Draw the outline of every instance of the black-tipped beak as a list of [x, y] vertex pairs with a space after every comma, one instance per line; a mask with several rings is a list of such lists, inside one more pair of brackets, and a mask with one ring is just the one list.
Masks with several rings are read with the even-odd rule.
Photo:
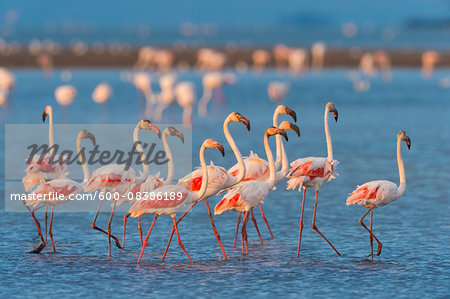
[[42, 120], [44, 123], [48, 114], [44, 111], [42, 115]]
[[299, 127], [293, 124], [290, 124], [292, 130], [296, 132], [298, 136], [299, 138], [300, 136], [300, 131]]
[[184, 145], [184, 136], [182, 132], [177, 131], [176, 135], [182, 142]]
[[250, 121], [245, 117], [241, 115], [240, 114], [239, 121], [245, 125], [248, 131], [250, 131]]
[[87, 138], [89, 138], [94, 146], [96, 146], [96, 141], [95, 137], [92, 133], [88, 133]]
[[159, 139], [161, 139], [161, 135], [160, 128], [156, 125], [147, 120], [144, 121], [148, 124], [150, 130], [154, 131], [158, 136]]
[[337, 111], [333, 111], [333, 113], [336, 123], [338, 120], [338, 111], [336, 110]]
[[291, 116], [293, 118], [294, 122], [297, 122], [297, 118], [296, 113], [295, 111], [287, 107], [286, 108], [287, 114]]
[[286, 139], [284, 140], [288, 141], [288, 137], [286, 132], [283, 130], [280, 132], [280, 136], [281, 135]]
[[409, 137], [407, 136], [405, 140], [406, 144], [408, 148], [409, 151], [411, 146], [411, 141]]
[[217, 142], [215, 146], [215, 148], [219, 150], [221, 153], [223, 157], [225, 154], [223, 145]]

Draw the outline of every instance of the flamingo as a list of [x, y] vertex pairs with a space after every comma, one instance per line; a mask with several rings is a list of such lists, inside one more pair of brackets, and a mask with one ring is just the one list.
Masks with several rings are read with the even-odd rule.
[[67, 120], [67, 106], [71, 105], [77, 95], [77, 91], [76, 91], [75, 87], [74, 87], [70, 85], [61, 85], [55, 89], [55, 97], [58, 104], [61, 105], [63, 112], [63, 118]]
[[[269, 179], [269, 166], [268, 162], [262, 159], [252, 152], [250, 152], [250, 155], [244, 159], [245, 164], [246, 172], [244, 180], [260, 180], [265, 181]], [[278, 128], [278, 118], [280, 114], [290, 115], [296, 123], [297, 117], [295, 111], [284, 105], [278, 105], [274, 112], [273, 119], [273, 126]], [[276, 155], [275, 168], [276, 170], [280, 169], [282, 161], [282, 149], [281, 151], [282, 143], [281, 136], [276, 134]], [[262, 205], [260, 205], [261, 215], [262, 218], [267, 227], [272, 238], [274, 238], [273, 234], [264, 213]], [[235, 176], [238, 174], [239, 168], [238, 164], [236, 164], [227, 171], [232, 175]], [[238, 228], [242, 213], [238, 213], [238, 217], [234, 242], [234, 247], [236, 243]]]
[[290, 177], [287, 190], [293, 190], [298, 186], [299, 192], [303, 187], [303, 192], [302, 205], [301, 209], [299, 239], [297, 253], [298, 258], [300, 251], [301, 240], [303, 225], [303, 215], [306, 190], [309, 187], [314, 187], [315, 191], [315, 201], [312, 224], [312, 228], [328, 243], [340, 257], [340, 254], [328, 239], [320, 232], [315, 223], [317, 205], [319, 188], [325, 182], [329, 181], [334, 178], [335, 167], [339, 161], [333, 160], [333, 152], [331, 138], [328, 125], [328, 113], [332, 112], [337, 123], [338, 117], [338, 112], [333, 102], [328, 102], [325, 107], [324, 120], [328, 157], [309, 157], [297, 159], [291, 163], [291, 169], [287, 176]]
[[[370, 254], [372, 262], [373, 260], [373, 239], [375, 239], [378, 244], [377, 255], [381, 255], [382, 244], [374, 234], [372, 230], [373, 214], [373, 209], [387, 205], [387, 204], [396, 200], [404, 194], [406, 186], [405, 172], [401, 152], [401, 144], [403, 140], [410, 150], [411, 142], [405, 131], [400, 131], [397, 136], [397, 159], [400, 181], [398, 188], [395, 183], [385, 180], [379, 180], [371, 181], [357, 187], [346, 200], [346, 205], [360, 204], [368, 209], [359, 220], [359, 224], [365, 228], [370, 233]], [[370, 222], [370, 229], [364, 224], [363, 220], [369, 212], [371, 213]]]
[[111, 86], [107, 83], [103, 82], [98, 85], [97, 85], [92, 94], [92, 98], [94, 102], [101, 105], [102, 109], [102, 113], [105, 117], [106, 115], [106, 108], [105, 104], [110, 98], [112, 94], [112, 90]]
[[278, 102], [282, 101], [284, 98], [289, 89], [289, 87], [287, 83], [277, 81], [273, 81], [269, 83], [268, 88], [268, 94], [271, 101]]
[[[88, 183], [85, 187], [85, 192], [92, 192], [99, 190], [105, 193], [108, 192], [117, 192], [123, 195], [133, 184], [140, 184], [145, 181], [148, 175], [148, 164], [145, 160], [143, 149], [140, 143], [138, 134], [140, 130], [150, 130], [155, 132], [160, 138], [160, 129], [154, 124], [147, 120], [141, 120], [135, 127], [133, 135], [133, 141], [137, 151], [138, 151], [142, 160], [143, 168], [143, 172], [138, 178], [133, 168], [126, 169], [126, 165], [120, 164], [111, 164], [100, 167], [94, 171]], [[103, 200], [101, 200], [92, 223], [92, 228], [108, 235], [108, 248], [109, 258], [111, 258], [111, 249], [110, 238], [114, 239], [118, 248], [121, 248], [120, 244], [117, 238], [111, 234], [111, 224], [114, 212], [117, 202], [116, 200], [113, 201], [111, 213], [106, 231], [97, 227], [95, 223], [101, 208]]]
[[[228, 259], [221, 241], [220, 236], [215, 226], [208, 202], [209, 197], [213, 196], [223, 189], [231, 187], [239, 183], [244, 179], [246, 170], [242, 156], [231, 135], [228, 128], [230, 122], [240, 122], [244, 124], [249, 132], [250, 130], [250, 123], [248, 119], [236, 112], [231, 112], [225, 120], [223, 126], [224, 134], [238, 162], [239, 168], [237, 172], [233, 177], [225, 168], [215, 166], [212, 162], [208, 167], [208, 174], [209, 178], [208, 183], [207, 190], [203, 197], [201, 198], [205, 203], [210, 220], [213, 232], [219, 244], [225, 260]], [[179, 184], [192, 191], [195, 192], [201, 188], [200, 182], [201, 184], [203, 174], [199, 168], [179, 180]], [[185, 216], [200, 200], [198, 200], [192, 203], [191, 207], [178, 219], [177, 223], [179, 223]], [[172, 230], [163, 258], [164, 259], [171, 242], [174, 231]]]
[[312, 45], [311, 49], [312, 59], [311, 65], [314, 70], [319, 71], [323, 68], [324, 62], [324, 58], [326, 50], [326, 45], [322, 42], [317, 42]]
[[195, 89], [194, 85], [190, 82], [181, 82], [176, 85], [175, 91], [176, 99], [179, 105], [183, 108], [183, 112], [182, 119], [183, 124], [192, 124], [192, 110], [195, 103]]
[[[158, 189], [158, 194], [169, 194], [169, 196], [173, 194], [180, 195], [176, 200], [151, 200], [151, 198], [144, 200], [136, 201], [131, 207], [127, 213], [131, 213], [131, 217], [138, 217], [146, 213], [155, 215], [152, 223], [146, 236], [137, 262], [139, 263], [141, 259], [145, 249], [148, 244], [148, 240], [151, 232], [158, 217], [163, 214], [169, 215], [172, 217], [173, 221], [172, 231], [175, 230], [177, 235], [178, 243], [180, 247], [184, 252], [192, 264], [192, 260], [185, 249], [180, 237], [178, 230], [176, 218], [175, 219], [176, 213], [186, 206], [197, 200], [199, 200], [204, 196], [207, 191], [208, 181], [208, 175], [209, 171], [205, 162], [204, 153], [206, 148], [217, 148], [224, 156], [224, 149], [222, 145], [213, 139], [206, 139], [202, 145], [199, 153], [202, 172], [201, 187], [198, 192], [193, 192], [180, 185], [165, 185]], [[164, 261], [165, 254], [163, 258]]]
[[[153, 190], [159, 188], [165, 184], [171, 184], [173, 179], [174, 171], [174, 165], [173, 161], [172, 152], [168, 144], [167, 140], [167, 136], [176, 136], [184, 143], [184, 134], [173, 127], [166, 127], [163, 132], [162, 139], [166, 156], [168, 160], [168, 171], [166, 180], [164, 181], [159, 177], [159, 173], [156, 175], [149, 175], [145, 181], [141, 184], [135, 184], [131, 187], [130, 191], [133, 195], [133, 201], [128, 201], [131, 205], [136, 201], [136, 197], [147, 194]], [[122, 249], [124, 249], [125, 241], [126, 224], [128, 217], [132, 214], [128, 213], [124, 217], [123, 240], [122, 245]], [[138, 230], [140, 235], [141, 245], [142, 247], [143, 242], [141, 224], [141, 218], [139, 215], [138, 220]], [[118, 204], [119, 206], [124, 200], [119, 199]]]
[[171, 105], [174, 101], [176, 92], [174, 92], [174, 85], [176, 81], [176, 77], [170, 73], [165, 75], [161, 76], [159, 80], [159, 84], [161, 88], [161, 93], [156, 96], [158, 103], [154, 113], [154, 117], [155, 121], [160, 122], [162, 118], [162, 114], [164, 110]]
[[[95, 138], [91, 133], [86, 130], [81, 130], [77, 137], [77, 149], [78, 157], [82, 165], [84, 177], [83, 182], [79, 183], [67, 178], [59, 178], [40, 184], [29, 194], [29, 198], [26, 203], [27, 206], [31, 206], [32, 216], [36, 223], [41, 240], [41, 244], [29, 253], [39, 253], [46, 247], [46, 240], [44, 240], [38, 221], [34, 216], [34, 212], [45, 206], [46, 208], [51, 205], [51, 213], [48, 233], [52, 242], [53, 252], [56, 253], [56, 249], [52, 233], [53, 215], [55, 206], [65, 203], [70, 199], [69, 197], [83, 192], [83, 188], [89, 179], [89, 172], [84, 154], [84, 150], [81, 149], [81, 143], [82, 139], [90, 139], [95, 147]], [[64, 195], [64, 198], [51, 198], [50, 194]], [[36, 198], [41, 195], [40, 199]]]
[[212, 97], [214, 89], [218, 95], [218, 101], [221, 102], [223, 96], [221, 86], [225, 84], [230, 84], [234, 83], [235, 79], [234, 75], [225, 75], [218, 72], [210, 72], [203, 75], [202, 82], [204, 90], [202, 97], [199, 101], [198, 112], [200, 116], [205, 117], [207, 114], [207, 106]]
[[273, 188], [277, 179], [276, 175], [275, 164], [268, 140], [269, 136], [280, 134], [287, 140], [288, 140], [285, 130], [273, 127], [269, 127], [265, 132], [264, 137], [264, 145], [270, 169], [269, 180], [266, 181], [252, 180], [242, 182], [227, 192], [221, 200], [215, 207], [214, 212], [215, 215], [219, 215], [226, 211], [233, 211], [244, 212], [244, 217], [241, 234], [242, 238], [242, 254], [248, 253], [248, 247], [246, 231], [246, 227], [248, 220], [248, 215], [250, 210], [258, 205], [266, 198]]
[[253, 69], [257, 72], [261, 72], [265, 69], [264, 68], [269, 61], [270, 59], [270, 53], [266, 50], [260, 49], [256, 49], [252, 54], [253, 65]]
[[[132, 81], [139, 93], [139, 111], [145, 111], [145, 115], [151, 115], [153, 107], [155, 101], [151, 85], [151, 80], [149, 76], [144, 72], [140, 72], [135, 74], [132, 79]], [[145, 110], [144, 108], [145, 105]]]
[[433, 72], [435, 65], [439, 60], [439, 56], [438, 52], [429, 50], [424, 52], [421, 57], [422, 63], [421, 73], [423, 78], [426, 79], [430, 78]]

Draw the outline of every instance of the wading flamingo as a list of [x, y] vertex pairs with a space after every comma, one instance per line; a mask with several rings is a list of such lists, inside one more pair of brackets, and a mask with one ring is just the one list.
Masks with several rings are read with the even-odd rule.
[[[242, 156], [231, 135], [228, 128], [230, 122], [240, 122], [244, 124], [249, 132], [250, 130], [250, 123], [248, 119], [236, 112], [231, 112], [225, 120], [223, 126], [224, 134], [238, 162], [238, 170], [233, 177], [224, 167], [216, 166], [212, 163], [207, 167], [208, 171], [208, 184], [206, 194], [200, 199], [204, 200], [210, 220], [213, 232], [218, 242], [223, 254], [224, 259], [227, 260], [227, 256], [221, 241], [220, 236], [215, 226], [208, 201], [209, 197], [213, 196], [223, 189], [231, 187], [241, 182], [245, 176], [245, 165]], [[202, 182], [202, 178], [203, 174], [199, 168], [179, 180], [178, 184], [183, 186], [192, 192], [196, 192], [203, 186], [198, 184]], [[178, 219], [177, 223], [179, 223], [185, 216], [200, 200], [194, 201], [190, 208]], [[164, 259], [171, 242], [174, 231], [172, 230], [163, 258]]]
[[[378, 244], [377, 255], [381, 255], [382, 244], [373, 233], [372, 229], [373, 217], [373, 209], [384, 206], [391, 202], [396, 200], [404, 194], [406, 186], [405, 172], [401, 152], [401, 142], [404, 141], [410, 150], [411, 142], [405, 131], [400, 131], [397, 136], [397, 160], [399, 173], [400, 183], [398, 187], [395, 183], [385, 180], [381, 180], [371, 181], [357, 187], [357, 189], [350, 193], [346, 201], [346, 205], [358, 204], [368, 208], [368, 209], [359, 220], [359, 224], [365, 228], [370, 233], [370, 253], [371, 259], [373, 262], [373, 239], [375, 239]], [[364, 224], [363, 220], [369, 212], [371, 213], [370, 222], [370, 229]]]
[[142, 114], [142, 110], [146, 112], [143, 114], [150, 115], [152, 114], [153, 107], [155, 103], [154, 95], [152, 90], [151, 81], [150, 77], [144, 72], [140, 72], [135, 74], [132, 78], [132, 82], [138, 91], [139, 95], [139, 105], [138, 107], [140, 116]]
[[[283, 142], [281, 142], [280, 150], [282, 154], [282, 167], [280, 171], [277, 171], [275, 185], [276, 185], [283, 179], [284, 179], [288, 171], [289, 165], [288, 159], [284, 147]], [[292, 130], [296, 133], [299, 138], [300, 136], [300, 132], [299, 128], [295, 125], [287, 121], [284, 121], [277, 127], [286, 131], [288, 130]], [[258, 227], [256, 219], [254, 215], [253, 208], [250, 211], [251, 217], [258, 235], [261, 245], [264, 245], [264, 243]], [[239, 212], [237, 222], [233, 246], [234, 248], [236, 245], [237, 237], [240, 223], [241, 219], [242, 212]], [[263, 211], [262, 204], [263, 202], [260, 203], [261, 214], [262, 218], [266, 225], [273, 239], [274, 238], [271, 230]], [[264, 181], [268, 181], [269, 177], [262, 177], [256, 180]], [[244, 179], [244, 181], [255, 180], [255, 178], [250, 177]], [[277, 169], [277, 166], [275, 162], [275, 169]], [[265, 161], [258, 163], [266, 163]], [[277, 137], [281, 135], [276, 135]]]
[[[155, 132], [160, 138], [160, 130], [156, 125], [147, 120], [141, 120], [135, 127], [133, 135], [133, 141], [137, 151], [141, 158], [143, 166], [143, 172], [138, 178], [133, 168], [127, 168], [125, 164], [111, 164], [100, 167], [94, 171], [88, 183], [85, 187], [85, 192], [93, 192], [99, 190], [104, 193], [109, 192], [115, 193], [116, 192], [122, 195], [134, 184], [140, 184], [145, 181], [148, 175], [148, 165], [142, 147], [140, 143], [138, 134], [140, 130], [150, 130]], [[117, 200], [113, 200], [111, 213], [106, 231], [97, 227], [95, 223], [101, 208], [103, 201], [101, 199], [98, 208], [92, 223], [92, 228], [108, 235], [108, 248], [109, 258], [111, 258], [111, 249], [110, 238], [114, 239], [118, 248], [121, 248], [119, 240], [111, 234], [111, 225], [113, 216], [117, 202]]]
[[[250, 155], [244, 159], [245, 164], [246, 172], [244, 180], [260, 180], [264, 181], [269, 179], [269, 166], [268, 162], [262, 159], [252, 152], [250, 152]], [[274, 112], [273, 119], [273, 126], [278, 128], [278, 118], [280, 114], [290, 115], [296, 123], [297, 119], [296, 112], [288, 107], [284, 105], [278, 105]], [[275, 169], [278, 170], [280, 169], [282, 160], [282, 142], [281, 135], [276, 135], [276, 154]], [[274, 238], [273, 234], [264, 213], [262, 205], [260, 205], [261, 215], [262, 218], [267, 227], [272, 238]], [[238, 163], [228, 170], [231, 175], [235, 176], [238, 174], [239, 168]], [[237, 238], [237, 233], [242, 213], [239, 213], [237, 222], [235, 237], [233, 244], [235, 246]]]
[[[53, 238], [52, 229], [54, 208], [58, 205], [65, 203], [70, 199], [74, 199], [74, 195], [82, 193], [84, 185], [89, 181], [89, 171], [86, 162], [84, 151], [81, 147], [81, 142], [83, 138], [90, 139], [95, 147], [95, 139], [93, 135], [86, 130], [81, 130], [77, 137], [77, 155], [82, 165], [84, 177], [83, 181], [81, 184], [67, 178], [59, 178], [40, 184], [29, 194], [29, 198], [26, 203], [27, 206], [31, 206], [32, 215], [37, 226], [39, 235], [41, 239], [41, 244], [29, 253], [39, 253], [46, 247], [46, 240], [44, 240], [39, 223], [34, 216], [34, 212], [45, 206], [46, 208], [51, 205], [51, 212], [48, 233], [52, 242], [53, 252], [57, 253]], [[69, 198], [70, 195], [73, 198]]]
[[192, 124], [192, 113], [193, 107], [195, 103], [195, 89], [194, 85], [190, 82], [185, 81], [177, 84], [175, 90], [176, 99], [178, 103], [183, 109], [182, 120], [183, 124]]
[[[208, 170], [205, 162], [204, 153], [206, 148], [217, 148], [224, 156], [224, 150], [221, 144], [212, 139], [208, 139], [203, 142], [199, 153], [202, 172], [201, 187], [199, 191], [195, 193], [179, 185], [165, 185], [157, 189], [157, 194], [165, 195], [162, 200], [150, 197], [144, 200], [136, 201], [131, 207], [127, 213], [131, 213], [131, 217], [138, 217], [146, 213], [155, 215], [149, 230], [146, 236], [137, 262], [139, 263], [141, 259], [148, 242], [149, 236], [158, 217], [163, 214], [170, 215], [173, 220], [172, 230], [176, 231], [179, 246], [184, 251], [190, 262], [193, 262], [185, 249], [180, 237], [177, 226], [177, 222], [175, 217], [177, 212], [193, 202], [202, 198], [207, 191], [208, 181]], [[175, 199], [169, 199], [174, 195]]]
[[103, 82], [98, 85], [97, 85], [92, 94], [92, 98], [95, 103], [100, 104], [101, 108], [101, 113], [104, 119], [106, 119], [107, 112], [106, 107], [106, 103], [110, 98], [112, 94], [112, 88], [108, 83], [104, 82]]
[[63, 119], [67, 121], [67, 107], [72, 104], [72, 103], [75, 99], [77, 95], [77, 91], [74, 86], [68, 85], [64, 85], [57, 87], [55, 90], [55, 98], [57, 102], [61, 107], [62, 109]]
[[248, 220], [248, 215], [250, 210], [260, 204], [268, 195], [272, 190], [277, 179], [276, 175], [275, 164], [268, 140], [269, 136], [280, 134], [288, 140], [286, 133], [284, 130], [273, 127], [269, 127], [265, 132], [264, 137], [264, 145], [270, 169], [269, 180], [265, 181], [251, 180], [242, 182], [227, 192], [219, 203], [215, 206], [214, 213], [215, 215], [219, 215], [227, 211], [233, 211], [244, 212], [244, 217], [241, 234], [242, 238], [242, 254], [248, 254], [248, 244], [247, 240], [246, 227]]
[[[166, 180], [162, 180], [159, 176], [159, 173], [155, 175], [149, 175], [145, 181], [141, 184], [136, 184], [132, 186], [129, 192], [132, 194], [132, 200], [128, 200], [129, 203], [132, 204], [138, 199], [142, 198], [146, 194], [166, 184], [171, 184], [173, 179], [174, 171], [174, 166], [172, 152], [167, 141], [167, 136], [176, 136], [184, 143], [184, 134], [173, 127], [168, 127], [164, 129], [162, 139], [166, 156], [168, 160], [167, 167], [168, 165], [168, 171]], [[123, 240], [122, 245], [122, 249], [124, 249], [125, 243], [126, 225], [128, 217], [132, 214], [128, 213], [124, 217]], [[143, 242], [141, 224], [141, 218], [139, 215], [138, 220], [138, 229], [140, 237], [141, 245], [142, 247]], [[119, 199], [117, 206], [119, 205], [127, 199]]]
[[327, 102], [324, 115], [324, 123], [326, 138], [328, 155], [326, 158], [320, 157], [309, 157], [297, 159], [291, 163], [291, 170], [287, 176], [290, 177], [287, 190], [293, 190], [298, 186], [299, 192], [303, 187], [303, 194], [299, 227], [300, 227], [297, 253], [297, 257], [299, 256], [303, 226], [303, 215], [306, 190], [309, 187], [314, 187], [315, 191], [315, 201], [312, 224], [312, 228], [328, 243], [340, 257], [340, 254], [328, 239], [320, 232], [315, 223], [319, 189], [322, 184], [334, 178], [335, 170], [335, 166], [339, 162], [333, 159], [333, 153], [331, 137], [328, 125], [328, 113], [332, 112], [337, 123], [338, 117], [338, 112], [333, 102]]
[[203, 117], [207, 116], [207, 106], [213, 95], [213, 91], [215, 91], [217, 100], [220, 103], [224, 102], [224, 96], [222, 90], [222, 85], [235, 83], [235, 79], [234, 75], [228, 75], [222, 74], [218, 72], [209, 72], [204, 75], [202, 79], [203, 89], [204, 87], [203, 95], [199, 101], [198, 110], [199, 115]]
[[162, 92], [155, 96], [157, 102], [158, 102], [153, 115], [154, 120], [158, 122], [162, 121], [162, 115], [164, 111], [168, 107], [174, 102], [175, 96], [174, 86], [176, 81], [176, 77], [171, 74], [166, 74], [161, 76], [159, 80], [159, 84]]

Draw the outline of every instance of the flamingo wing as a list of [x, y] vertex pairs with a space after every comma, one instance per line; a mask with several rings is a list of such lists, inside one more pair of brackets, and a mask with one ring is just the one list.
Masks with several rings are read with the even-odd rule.
[[[267, 160], [262, 159], [256, 154], [251, 151], [249, 156], [244, 158], [244, 161], [246, 169], [245, 177], [243, 181], [254, 180], [267, 180], [269, 177], [269, 168]], [[239, 167], [237, 163], [233, 167], [228, 170], [228, 173], [232, 176], [236, 177], [239, 172]]]
[[[69, 195], [73, 194], [77, 194], [83, 191], [81, 187], [77, 182], [69, 179], [56, 179], [39, 185], [35, 188], [31, 194], [30, 199], [25, 203], [29, 206], [36, 206], [42, 203], [48, 203], [54, 205], [62, 204], [68, 199]], [[64, 196], [60, 198], [61, 194]]]
[[135, 179], [136, 175], [134, 169], [130, 168], [127, 170], [125, 170], [125, 165], [114, 164], [110, 164], [99, 168], [94, 171], [88, 183], [85, 187], [85, 192], [92, 192], [96, 190], [100, 190], [106, 188], [123, 193], [131, 186]]
[[[214, 194], [223, 187], [226, 183], [228, 179], [228, 174], [226, 170], [222, 167], [215, 166], [212, 161], [208, 167], [207, 165], [208, 175], [208, 179], [207, 194]], [[188, 190], [192, 192], [198, 192], [201, 188], [201, 186], [203, 175], [201, 168], [198, 168], [178, 181], [178, 185], [185, 187]]]
[[385, 200], [393, 199], [397, 193], [397, 186], [393, 183], [389, 181], [383, 180], [378, 180], [366, 183], [357, 187], [353, 192], [349, 193], [350, 196], [347, 198], [346, 203], [348, 205], [357, 204], [365, 206], [370, 208], [378, 205], [378, 202], [381, 202]]

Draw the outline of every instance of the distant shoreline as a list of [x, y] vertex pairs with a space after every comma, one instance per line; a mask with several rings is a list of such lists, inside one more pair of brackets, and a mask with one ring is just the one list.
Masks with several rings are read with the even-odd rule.
[[[68, 48], [64, 48], [57, 53], [51, 56], [54, 68], [98, 68], [133, 67], [138, 59], [139, 48], [129, 48], [125, 50], [117, 51], [113, 51], [106, 49], [102, 52], [96, 52], [90, 49], [80, 55]], [[351, 67], [358, 67], [360, 61], [361, 55], [367, 52], [375, 52], [381, 49], [365, 49], [353, 48], [349, 49], [339, 48], [334, 48], [326, 50], [324, 61], [324, 68]], [[421, 56], [424, 51], [419, 50], [391, 49], [383, 49], [390, 58], [391, 67], [401, 67], [412, 68], [421, 67]], [[38, 68], [37, 56], [32, 54], [27, 50], [22, 49], [14, 53], [8, 55], [0, 52], [0, 67], [13, 68]], [[256, 48], [239, 48], [229, 49], [216, 47], [212, 49], [225, 53], [227, 58], [224, 67], [227, 68], [245, 65], [249, 68], [253, 67], [252, 54]], [[174, 49], [162, 47], [158, 49], [166, 49], [172, 51], [174, 59], [173, 67], [195, 68], [197, 63], [197, 54], [198, 48], [192, 48]], [[450, 67], [450, 51], [438, 51], [440, 57], [435, 67]], [[272, 68], [276, 66], [272, 54], [271, 55], [266, 67]], [[272, 49], [266, 48], [271, 53]]]

